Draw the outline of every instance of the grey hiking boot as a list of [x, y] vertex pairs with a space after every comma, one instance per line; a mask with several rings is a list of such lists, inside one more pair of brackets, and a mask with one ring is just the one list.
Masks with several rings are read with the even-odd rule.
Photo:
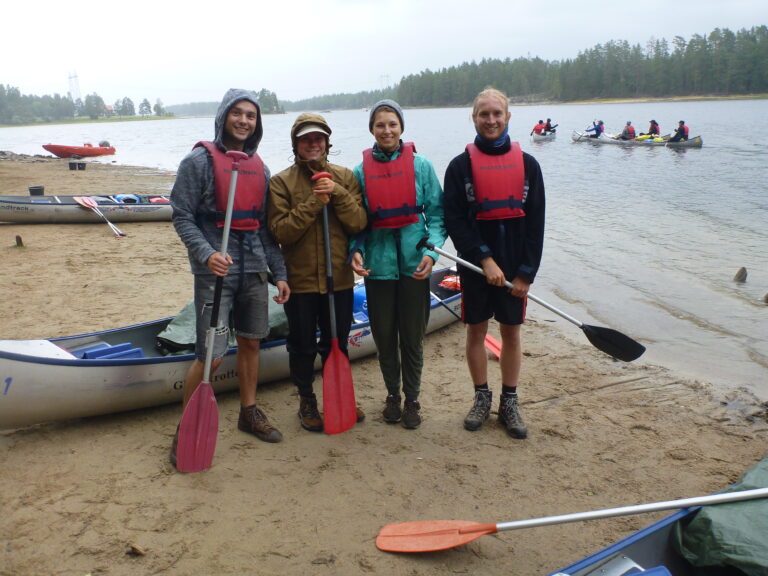
[[404, 408], [402, 415], [402, 426], [407, 429], [415, 429], [419, 427], [422, 421], [420, 413], [420, 404], [418, 401], [405, 399]]
[[386, 406], [382, 413], [385, 422], [390, 423], [396, 423], [400, 421], [402, 417], [402, 410], [401, 406], [402, 398], [400, 394], [390, 394], [385, 398]]
[[519, 406], [519, 402], [517, 394], [512, 394], [508, 395], [502, 395], [500, 402], [498, 414], [498, 419], [501, 424], [505, 426], [510, 436], [520, 439], [525, 439], [527, 436], [527, 430], [520, 413]]
[[474, 403], [464, 421], [464, 426], [466, 430], [475, 431], [480, 429], [489, 416], [492, 402], [492, 391], [476, 389], [475, 392]]
[[266, 442], [274, 443], [281, 442], [283, 438], [281, 432], [270, 423], [265, 413], [255, 405], [245, 407], [241, 406], [238, 423], [238, 429], [254, 435], [258, 438]]

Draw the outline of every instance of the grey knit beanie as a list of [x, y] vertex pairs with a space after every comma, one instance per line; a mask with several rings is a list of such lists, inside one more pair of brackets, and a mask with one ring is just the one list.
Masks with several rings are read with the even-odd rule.
[[393, 109], [398, 117], [401, 125], [401, 131], [404, 131], [404, 121], [402, 109], [398, 103], [389, 99], [379, 100], [370, 110], [369, 123], [369, 130], [372, 134], [373, 130], [374, 117], [379, 108], [388, 107]]

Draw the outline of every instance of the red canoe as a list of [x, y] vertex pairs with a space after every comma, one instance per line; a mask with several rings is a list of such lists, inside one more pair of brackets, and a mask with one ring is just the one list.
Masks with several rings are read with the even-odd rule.
[[46, 150], [60, 158], [66, 158], [75, 156], [88, 157], [106, 155], [113, 155], [116, 151], [114, 147], [107, 145], [94, 146], [87, 143], [82, 146], [73, 146], [48, 144], [41, 146]]

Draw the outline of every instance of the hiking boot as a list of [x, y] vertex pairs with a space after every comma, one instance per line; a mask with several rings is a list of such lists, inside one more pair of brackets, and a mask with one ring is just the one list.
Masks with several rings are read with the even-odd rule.
[[407, 429], [414, 429], [418, 428], [422, 421], [420, 414], [420, 404], [418, 401], [405, 399], [404, 409], [402, 415], [402, 426]]
[[177, 449], [179, 437], [179, 428], [178, 425], [173, 439], [171, 448], [169, 456], [169, 460], [171, 464], [175, 467], [177, 466]]
[[464, 426], [466, 430], [475, 431], [480, 429], [489, 416], [492, 402], [492, 391], [476, 389], [475, 392], [474, 403], [464, 421]]
[[356, 423], [360, 423], [364, 421], [366, 416], [366, 415], [362, 408], [358, 405], [356, 407]]
[[266, 414], [255, 405], [247, 407], [241, 407], [238, 423], [238, 429], [245, 432], [252, 434], [263, 441], [273, 443], [281, 442], [283, 438], [281, 432], [269, 423]]
[[527, 436], [527, 429], [524, 423], [519, 410], [519, 403], [517, 394], [505, 395], [501, 397], [498, 414], [498, 419], [501, 424], [505, 426], [510, 436], [520, 439], [525, 439]]
[[312, 398], [300, 396], [300, 405], [298, 413], [300, 420], [301, 427], [308, 431], [315, 432], [321, 432], [324, 426], [322, 417], [318, 410], [317, 398]]
[[384, 421], [388, 423], [396, 423], [400, 421], [402, 417], [401, 401], [402, 399], [400, 394], [390, 394], [385, 398], [386, 405], [383, 414]]

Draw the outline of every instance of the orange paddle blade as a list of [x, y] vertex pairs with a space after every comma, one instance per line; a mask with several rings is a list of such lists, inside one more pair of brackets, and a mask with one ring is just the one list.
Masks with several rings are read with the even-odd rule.
[[335, 434], [343, 432], [353, 427], [356, 422], [356, 403], [351, 370], [348, 357], [339, 348], [337, 338], [331, 338], [331, 350], [323, 369], [323, 406], [324, 428], [327, 434]]
[[497, 524], [485, 524], [469, 521], [415, 521], [413, 522], [395, 523], [384, 526], [380, 531], [376, 541], [376, 546], [381, 550], [390, 552], [419, 553], [444, 550], [471, 542], [486, 534], [492, 534], [497, 532]]
[[218, 412], [217, 403], [210, 383], [203, 381], [197, 387], [184, 410], [179, 427], [179, 438], [177, 446], [177, 469], [182, 472], [191, 473], [202, 471], [211, 467], [216, 445], [218, 429]]

